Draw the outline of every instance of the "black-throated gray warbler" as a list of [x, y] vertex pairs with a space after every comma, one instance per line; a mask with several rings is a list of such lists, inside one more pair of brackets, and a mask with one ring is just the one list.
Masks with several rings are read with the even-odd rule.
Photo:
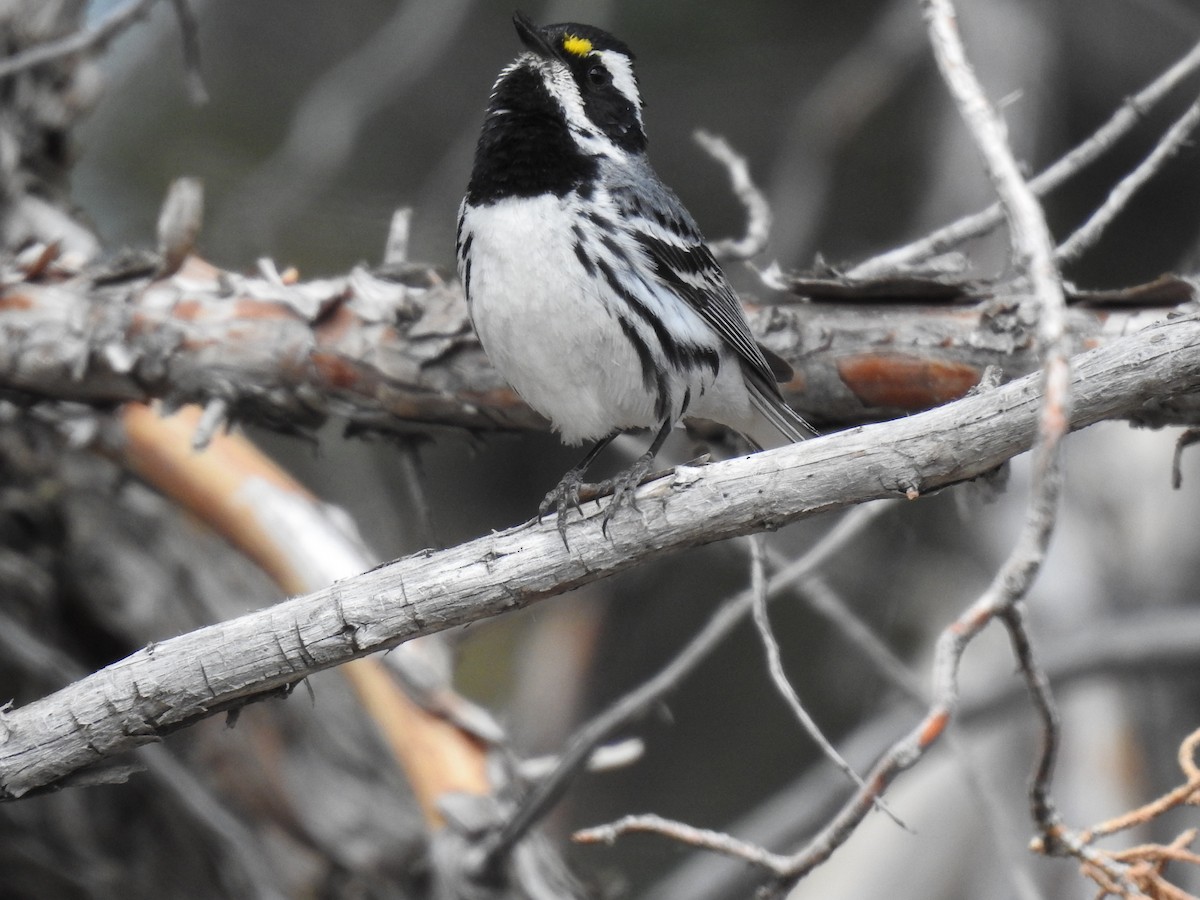
[[733, 428], [761, 448], [799, 440], [814, 432], [784, 401], [776, 382], [791, 377], [789, 365], [755, 341], [739, 302], [690, 214], [647, 162], [641, 100], [628, 46], [601, 29], [574, 23], [538, 27], [518, 12], [513, 21], [526, 51], [501, 72], [493, 88], [457, 230], [457, 264], [477, 334], [492, 363], [531, 407], [549, 419], [565, 443], [597, 442], [578, 467], [570, 470], [542, 504], [542, 513], [557, 505], [561, 532], [569, 506], [577, 505], [583, 474], [602, 449], [620, 432], [646, 428], [655, 433], [648, 451], [627, 472], [605, 485], [615, 490], [608, 517], [650, 470], [654, 455], [684, 415], [709, 419]]

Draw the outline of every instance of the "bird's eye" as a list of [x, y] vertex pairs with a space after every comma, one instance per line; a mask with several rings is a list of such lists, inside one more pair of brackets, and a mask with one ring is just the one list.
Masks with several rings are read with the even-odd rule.
[[596, 64], [587, 69], [586, 75], [589, 85], [595, 88], [601, 88], [606, 87], [612, 83], [612, 76], [604, 66], [599, 64]]

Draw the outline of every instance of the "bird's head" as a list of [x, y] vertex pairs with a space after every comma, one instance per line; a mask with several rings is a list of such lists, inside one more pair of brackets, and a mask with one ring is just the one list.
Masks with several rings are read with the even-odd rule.
[[565, 23], [539, 27], [518, 11], [513, 20], [519, 38], [527, 49], [500, 74], [493, 95], [494, 100], [505, 100], [505, 86], [513, 87], [515, 81], [525, 85], [529, 72], [538, 75], [533, 89], [541, 95], [537, 99], [552, 104], [546, 113], [564, 117], [571, 136], [584, 152], [612, 156], [614, 148], [620, 152], [637, 153], [645, 150], [646, 140], [642, 120], [642, 102], [633, 65], [633, 54], [623, 42], [602, 30], [588, 25]]

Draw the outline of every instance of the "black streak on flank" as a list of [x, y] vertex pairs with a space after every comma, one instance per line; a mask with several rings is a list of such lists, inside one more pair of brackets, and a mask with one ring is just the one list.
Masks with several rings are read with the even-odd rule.
[[681, 345], [679, 349], [680, 361], [689, 369], [698, 369], [702, 367], [709, 369], [714, 377], [719, 373], [720, 363], [720, 354], [711, 347], [696, 345]]
[[677, 365], [680, 360], [679, 349], [674, 338], [663, 322], [646, 307], [639, 298], [626, 288], [607, 261], [602, 258], [596, 258], [595, 263], [611, 289], [654, 331], [663, 352], [669, 362]]
[[628, 265], [629, 261], [628, 255], [624, 249], [610, 233], [604, 233], [601, 238], [601, 243], [609, 252], [615, 261], [623, 265]]
[[618, 316], [618, 322], [623, 332], [632, 345], [641, 365], [643, 385], [647, 390], [655, 393], [655, 417], [661, 421], [665, 421], [666, 411], [669, 407], [669, 388], [662, 373], [656, 368], [651, 351], [634, 326], [624, 316]]
[[602, 232], [609, 235], [615, 231], [615, 226], [613, 222], [601, 214], [589, 209], [586, 213], [587, 218]]
[[582, 235], [578, 226], [573, 226], [573, 231], [575, 238], [573, 245], [573, 250], [577, 258], [583, 267], [588, 277], [594, 277], [596, 271], [595, 266], [584, 249]]

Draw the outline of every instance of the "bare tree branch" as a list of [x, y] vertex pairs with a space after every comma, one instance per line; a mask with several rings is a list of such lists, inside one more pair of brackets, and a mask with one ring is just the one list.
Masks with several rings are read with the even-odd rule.
[[1054, 259], [1054, 243], [1041, 206], [1023, 177], [1007, 143], [1004, 126], [987, 99], [966, 58], [958, 32], [952, 0], [922, 0], [938, 66], [982, 154], [1008, 219], [1014, 265], [1030, 282], [1037, 300], [1045, 396], [1039, 413], [1032, 482], [1025, 520], [1016, 544], [985, 593], [938, 641], [934, 706], [901, 755], [924, 749], [928, 737], [936, 734], [938, 718], [952, 715], [957, 704], [957, 669], [963, 646], [992, 618], [999, 616], [1009, 630], [1018, 660], [1043, 722], [1043, 748], [1031, 790], [1033, 818], [1045, 836], [1059, 825], [1049, 790], [1057, 750], [1059, 724], [1047, 681], [1031, 649], [1020, 606], [1042, 566], [1056, 520], [1062, 481], [1061, 444], [1071, 425], [1070, 368], [1066, 329], [1065, 297]]
[[[1047, 643], [1044, 661], [1052, 682], [1060, 689], [1096, 678], [1140, 680], [1150, 673], [1169, 676], [1191, 672], [1200, 660], [1200, 612], [1185, 603], [1148, 613], [1090, 621], [1054, 635]], [[791, 846], [816, 829], [838, 804], [841, 785], [824, 766], [816, 766], [734, 825], [732, 831], [766, 847]], [[673, 900], [677, 897], [709, 900], [750, 895], [757, 880], [741, 866], [731, 867], [723, 860], [697, 854], [648, 894], [655, 900]], [[972, 729], [1009, 721], [1013, 713], [1027, 708], [1028, 693], [1024, 684], [1014, 679], [998, 679], [962, 700], [958, 721]], [[910, 710], [896, 704], [884, 704], [875, 717], [862, 724], [842, 740], [843, 753], [856, 765], [865, 766], [878, 756], [879, 748], [909, 727]]]
[[41, 64], [102, 47], [147, 13], [157, 0], [130, 0], [109, 13], [106, 17], [92, 27], [73, 32], [59, 39], [35, 46], [0, 61], [0, 78], [4, 78]]
[[[1030, 181], [1028, 186], [1039, 196], [1044, 196], [1101, 156], [1139, 123], [1150, 109], [1159, 102], [1178, 84], [1200, 68], [1200, 42], [1151, 83], [1129, 99], [1088, 139], [1070, 151]], [[986, 209], [950, 224], [918, 240], [859, 263], [848, 272], [851, 277], [862, 278], [882, 275], [946, 251], [970, 238], [987, 232], [1003, 220], [1004, 212], [1000, 204], [996, 203]]]
[[[445, 551], [411, 556], [307, 596], [154, 645], [51, 696], [0, 716], [0, 796], [12, 798], [48, 787], [71, 772], [200, 719], [293, 684], [309, 673], [430, 633], [533, 603], [672, 551], [783, 524], [817, 513], [876, 498], [919, 495], [979, 475], [1032, 445], [1042, 396], [1041, 376], [1031, 376], [925, 413], [697, 469], [685, 467], [638, 490], [639, 505], [614, 516], [604, 538], [598, 520], [604, 508], [585, 507], [586, 516], [570, 521], [565, 548], [553, 523], [528, 523]], [[1155, 326], [1077, 357], [1071, 386], [1077, 405], [1072, 424], [1076, 429], [1194, 388], [1200, 379], [1200, 322], [1193, 315]], [[193, 663], [205, 658], [207, 678]]]
[[1099, 240], [1104, 231], [1128, 204], [1137, 191], [1154, 176], [1168, 160], [1178, 153], [1200, 121], [1200, 101], [1197, 101], [1171, 126], [1149, 155], [1132, 171], [1125, 175], [1111, 191], [1103, 204], [1072, 234], [1058, 248], [1056, 255], [1059, 263], [1074, 261]]
[[[782, 655], [769, 619], [766, 573], [766, 555], [763, 536], [757, 533], [749, 538], [751, 554], [751, 594], [753, 598], [752, 619], [766, 655], [768, 671], [777, 691], [784, 700], [803, 729], [816, 744], [824, 756], [828, 759], [860, 789], [867, 789], [863, 779], [840, 754], [805, 708], [796, 690], [789, 680], [783, 665]], [[902, 828], [907, 826], [886, 806], [881, 797], [876, 797], [876, 805]]]
[[[744, 591], [726, 602], [713, 613], [700, 631], [655, 675], [619, 699], [576, 731], [564, 748], [553, 771], [537, 783], [519, 803], [514, 813], [482, 847], [480, 867], [488, 865], [514, 845], [557, 801], [595, 748], [621, 727], [640, 717], [658, 701], [681, 684], [746, 615], [754, 601], [757, 591]], [[763, 585], [762, 591], [769, 599], [823, 564], [883, 511], [884, 504], [878, 503], [855, 509], [800, 558], [787, 564]]]
[[[38, 398], [70, 400], [99, 405], [159, 399], [169, 404], [225, 402], [226, 418], [291, 431], [309, 431], [335, 415], [357, 431], [425, 432], [440, 426], [486, 431], [548, 427], [491, 368], [473, 333], [459, 284], [443, 284], [434, 273], [416, 267], [386, 276], [358, 268], [343, 277], [305, 281], [221, 271], [192, 257], [169, 279], [126, 273], [54, 274], [52, 255], [48, 272], [32, 278], [11, 270], [0, 272], [0, 388]], [[751, 322], [762, 341], [793, 364], [797, 375], [785, 388], [795, 406], [816, 422], [849, 424], [895, 417], [959, 398], [976, 386], [990, 365], [1015, 378], [1037, 367], [1030, 295], [992, 287], [974, 304], [921, 301], [864, 307], [862, 301], [787, 304], [750, 311]], [[1070, 308], [1071, 331], [1083, 345], [1095, 346], [1159, 319], [1196, 295], [1191, 283], [1177, 279], [1114, 296], [1115, 309], [1095, 301]], [[1186, 423], [1200, 420], [1200, 403], [1188, 408], [1135, 410], [1140, 421]]]
[[712, 157], [725, 166], [729, 174], [734, 193], [745, 208], [747, 216], [746, 232], [743, 237], [710, 242], [710, 247], [718, 258], [746, 260], [764, 251], [769, 239], [772, 221], [771, 210], [766, 197], [750, 177], [748, 164], [745, 157], [736, 152], [724, 138], [703, 130], [696, 130], [693, 137]]
[[626, 816], [615, 822], [578, 831], [572, 837], [578, 843], [614, 842], [621, 836], [632, 833], [650, 833], [662, 835], [685, 845], [721, 853], [761, 867], [780, 875], [785, 874], [789, 862], [788, 857], [773, 853], [735, 838], [725, 833], [699, 828], [652, 814]]

